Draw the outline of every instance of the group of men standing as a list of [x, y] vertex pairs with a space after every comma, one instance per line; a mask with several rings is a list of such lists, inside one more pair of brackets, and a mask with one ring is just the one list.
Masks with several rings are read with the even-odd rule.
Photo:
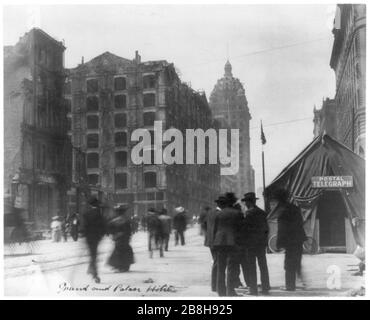
[[[211, 276], [211, 290], [217, 292], [219, 296], [237, 296], [235, 289], [241, 286], [240, 275], [240, 269], [242, 269], [244, 280], [250, 295], [258, 295], [257, 276], [257, 261], [260, 270], [261, 278], [261, 294], [268, 294], [270, 290], [270, 284], [266, 253], [269, 231], [266, 212], [257, 206], [255, 193], [251, 192], [245, 194], [241, 201], [245, 203], [246, 210], [243, 210], [233, 192], [222, 195], [215, 201], [217, 206], [214, 210], [209, 210], [201, 222], [205, 235], [205, 245], [209, 247], [212, 255], [213, 261]], [[288, 202], [287, 194], [279, 191], [272, 195], [270, 200], [274, 210], [279, 210], [278, 227], [278, 236], [277, 245], [285, 250], [286, 290], [295, 290], [295, 275], [300, 273], [300, 268], [302, 253], [302, 245], [305, 239], [302, 217], [298, 208]]]

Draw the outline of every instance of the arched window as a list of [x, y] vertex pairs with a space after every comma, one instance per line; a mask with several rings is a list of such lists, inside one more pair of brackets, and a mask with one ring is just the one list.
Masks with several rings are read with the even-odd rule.
[[92, 112], [99, 111], [99, 102], [98, 97], [94, 96], [91, 96], [86, 98], [86, 107], [88, 112]]
[[156, 173], [154, 172], [145, 172], [144, 175], [144, 184], [145, 188], [152, 188], [156, 187], [157, 183], [156, 181], [157, 177]]
[[147, 112], [143, 113], [143, 116], [144, 126], [152, 126], [154, 125], [155, 117], [155, 112]]
[[88, 115], [86, 119], [87, 119], [87, 129], [98, 129], [99, 127], [99, 116], [95, 115]]
[[115, 153], [115, 163], [116, 167], [127, 167], [127, 152], [125, 151], [120, 151]]
[[116, 132], [115, 135], [115, 145], [118, 147], [123, 147], [127, 146], [127, 133], [125, 132]]
[[149, 94], [144, 94], [144, 107], [150, 107], [155, 106], [155, 94], [151, 93], [147, 93]]
[[126, 108], [126, 95], [115, 95], [114, 100], [114, 104], [116, 109], [119, 109]]
[[87, 153], [87, 168], [99, 168], [99, 154], [97, 153]]
[[123, 189], [127, 188], [127, 173], [116, 173], [115, 176], [115, 189]]
[[114, 80], [114, 90], [118, 91], [121, 90], [125, 90], [126, 88], [126, 79], [123, 77], [116, 77]]
[[88, 134], [87, 137], [87, 148], [98, 148], [99, 146], [99, 135], [97, 134]]
[[115, 118], [114, 120], [115, 124], [115, 128], [123, 128], [127, 126], [127, 118], [125, 113], [118, 113], [120, 114], [115, 114]]

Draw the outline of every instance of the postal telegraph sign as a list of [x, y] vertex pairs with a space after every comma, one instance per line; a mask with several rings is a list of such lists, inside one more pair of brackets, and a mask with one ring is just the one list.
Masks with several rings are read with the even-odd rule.
[[332, 189], [333, 188], [349, 188], [353, 187], [353, 177], [351, 176], [316, 176], [311, 178], [312, 186], [314, 188]]

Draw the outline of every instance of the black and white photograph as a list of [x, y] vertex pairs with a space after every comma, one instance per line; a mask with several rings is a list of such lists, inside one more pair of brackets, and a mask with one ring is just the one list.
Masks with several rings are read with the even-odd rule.
[[[177, 298], [261, 300], [272, 299], [360, 299], [366, 297], [365, 221], [366, 95], [366, 3], [228, 3], [116, 3], [2, 4], [3, 75], [2, 79], [3, 107], [2, 112], [3, 228], [3, 294], [6, 299], [30, 298], [35, 299], [141, 298], [172, 299]], [[151, 314], [146, 305], [142, 313]]]

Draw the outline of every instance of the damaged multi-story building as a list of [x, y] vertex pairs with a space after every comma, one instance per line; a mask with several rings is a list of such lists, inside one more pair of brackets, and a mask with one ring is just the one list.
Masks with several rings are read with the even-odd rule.
[[[135, 165], [131, 159], [131, 150], [137, 142], [132, 142], [130, 138], [133, 131], [138, 128], [146, 128], [153, 133], [154, 121], [162, 121], [163, 131], [169, 128], [176, 128], [184, 132], [189, 128], [201, 128], [205, 130], [216, 126], [204, 93], [197, 92], [182, 82], [176, 72], [174, 65], [165, 61], [154, 61], [142, 62], [140, 55], [136, 52], [134, 60], [126, 59], [106, 52], [87, 62], [82, 61], [76, 68], [67, 70], [68, 74], [65, 96], [70, 106], [70, 133], [74, 150], [74, 171], [82, 167], [78, 162], [76, 155], [81, 154], [86, 158], [87, 184], [90, 190], [98, 192], [109, 207], [119, 204], [127, 204], [135, 214], [142, 215], [151, 207], [159, 209], [165, 207], [171, 213], [176, 206], [184, 206], [190, 214], [198, 214], [203, 206], [212, 204], [219, 193], [220, 177], [220, 168], [218, 164], [191, 165], [181, 164], [155, 164]], [[84, 202], [77, 183], [77, 188], [71, 189], [70, 210], [83, 210]], [[73, 177], [81, 177], [85, 173], [74, 172]]]
[[225, 128], [239, 129], [239, 170], [237, 174], [233, 176], [222, 176], [221, 181], [221, 188], [222, 192], [233, 192], [240, 198], [245, 192], [254, 192], [255, 188], [255, 183], [254, 170], [251, 165], [250, 148], [250, 124], [251, 116], [249, 111], [248, 102], [245, 95], [245, 91], [242, 84], [239, 79], [233, 77], [231, 63], [227, 61], [224, 68], [224, 77], [218, 80], [210, 96], [210, 106], [215, 118], [219, 120]]
[[41, 30], [34, 28], [21, 37], [15, 46], [4, 46], [4, 189], [6, 201], [10, 201], [12, 206], [23, 209], [25, 219], [34, 224], [35, 228], [40, 229], [49, 227], [52, 217], [56, 215], [64, 215], [67, 211], [67, 191], [70, 187], [70, 145], [67, 133], [67, 114], [63, 91], [65, 77], [64, 72], [64, 54], [65, 46]]

